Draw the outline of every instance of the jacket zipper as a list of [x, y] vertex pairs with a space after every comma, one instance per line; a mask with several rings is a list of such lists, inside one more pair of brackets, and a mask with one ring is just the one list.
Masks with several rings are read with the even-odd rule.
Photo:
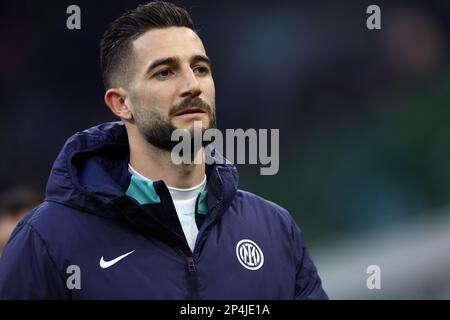
[[[197, 300], [199, 299], [198, 294], [197, 277], [195, 259], [195, 253], [198, 249], [197, 245], [201, 242], [200, 241], [196, 241], [196, 247], [194, 248], [194, 252], [188, 254], [187, 255], [185, 250], [188, 272], [189, 295], [189, 298], [193, 300]], [[195, 214], [197, 214], [198, 208], [199, 197], [198, 196], [195, 206]], [[219, 207], [220, 206], [222, 199], [220, 199], [218, 203]], [[206, 229], [210, 227], [210, 225], [208, 225], [208, 227], [203, 230], [203, 233], [205, 233]], [[199, 235], [197, 236], [200, 236], [200, 232]], [[201, 239], [196, 239], [199, 240]]]
[[[186, 259], [188, 271], [189, 299], [195, 300], [199, 299], [198, 297], [197, 276], [196, 270], [195, 257], [194, 253], [196, 248], [195, 247], [192, 253], [190, 249], [185, 251], [186, 255]], [[198, 213], [198, 209], [199, 195], [196, 200], [195, 207], [195, 217]], [[189, 253], [186, 252], [189, 251]]]
[[[198, 295], [197, 276], [195, 260], [195, 252], [198, 250], [197, 245], [201, 242], [196, 240], [196, 246], [193, 253], [190, 249], [185, 241], [185, 246], [188, 246], [187, 250], [182, 250], [185, 255], [187, 264], [188, 274], [189, 298], [189, 299], [193, 300], [197, 300], [199, 299]], [[199, 197], [197, 197], [195, 208], [195, 213], [197, 216], [198, 208]], [[222, 199], [220, 199], [214, 208], [221, 205]], [[210, 224], [209, 226], [202, 231], [205, 233], [206, 229], [210, 227]], [[199, 234], [198, 236], [200, 236], [200, 232]]]
[[194, 256], [186, 256], [187, 265], [188, 269], [188, 274], [189, 294], [189, 299], [196, 300], [198, 299], [197, 277], [196, 272], [196, 267], [195, 263]]

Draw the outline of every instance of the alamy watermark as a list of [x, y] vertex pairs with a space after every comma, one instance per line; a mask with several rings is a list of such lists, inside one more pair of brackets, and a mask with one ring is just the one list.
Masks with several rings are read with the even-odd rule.
[[366, 23], [367, 29], [372, 30], [380, 30], [381, 28], [381, 10], [379, 6], [377, 5], [371, 5], [367, 7], [366, 12], [366, 13], [371, 15], [367, 18]]
[[[219, 130], [214, 128], [203, 130], [201, 121], [194, 121], [194, 128], [192, 133], [184, 129], [177, 129], [173, 131], [171, 138], [172, 142], [178, 142], [172, 150], [171, 155], [171, 159], [174, 164], [199, 164], [203, 161], [207, 164], [212, 164], [220, 160], [212, 154], [216, 151], [224, 155], [226, 159], [236, 164], [259, 164], [265, 166], [260, 169], [260, 175], [276, 175], [279, 169], [279, 129], [270, 129], [270, 142], [269, 140], [269, 129], [248, 129], [244, 131], [243, 129], [226, 129], [224, 134]], [[205, 148], [206, 153], [204, 157], [192, 157], [192, 154], [201, 149], [205, 142], [211, 144], [214, 148]], [[248, 154], [245, 150], [248, 149]], [[226, 148], [225, 154], [224, 147]]]
[[66, 270], [66, 272], [69, 276], [67, 278], [66, 283], [66, 287], [70, 290], [76, 290], [74, 289], [80, 290], [81, 288], [81, 268], [77, 265], [69, 265]]
[[371, 290], [375, 289], [380, 290], [381, 288], [381, 268], [377, 265], [369, 265], [366, 270], [366, 273], [370, 275], [369, 276], [366, 281], [366, 285], [369, 290]]
[[70, 30], [80, 30], [81, 28], [81, 10], [79, 6], [77, 5], [71, 5], [66, 8], [66, 14], [70, 14], [67, 18], [66, 23], [66, 27]]
[[[66, 27], [70, 30], [81, 30], [81, 10], [79, 6], [71, 4], [66, 9], [66, 13], [69, 14], [66, 21]], [[381, 8], [377, 5], [369, 5], [366, 10], [366, 14], [370, 14], [366, 21], [366, 25], [367, 29], [372, 30], [381, 30]]]

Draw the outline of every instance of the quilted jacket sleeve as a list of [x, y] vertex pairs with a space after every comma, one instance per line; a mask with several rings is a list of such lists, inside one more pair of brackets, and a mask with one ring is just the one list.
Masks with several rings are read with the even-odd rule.
[[62, 276], [58, 271], [48, 251], [44, 241], [33, 227], [25, 221], [22, 221], [14, 231], [0, 259], [0, 299], [67, 299], [67, 290]]
[[315, 300], [328, 299], [327, 295], [322, 287], [322, 283], [317, 270], [313, 262], [308, 253], [308, 251], [305, 245], [302, 233], [299, 227], [294, 222], [293, 227], [293, 236], [295, 245], [297, 266], [295, 292], [295, 299], [300, 300]]

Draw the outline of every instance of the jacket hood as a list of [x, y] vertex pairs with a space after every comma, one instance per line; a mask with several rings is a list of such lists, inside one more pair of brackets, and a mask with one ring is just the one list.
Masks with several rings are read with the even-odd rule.
[[[125, 127], [122, 122], [110, 122], [96, 126], [75, 134], [68, 139], [54, 162], [46, 188], [46, 201], [53, 201], [76, 209], [85, 212], [110, 218], [115, 218], [122, 213], [117, 207], [121, 203], [133, 201], [125, 193], [130, 183], [131, 175], [128, 171], [129, 153], [129, 147], [128, 138]], [[208, 212], [217, 209], [215, 215], [220, 216], [230, 204], [237, 190], [238, 180], [238, 173], [236, 167], [214, 150], [210, 150], [214, 160], [214, 164], [205, 166], [208, 182], [208, 196], [207, 200]], [[168, 191], [163, 181], [154, 181], [156, 192], [168, 202]]]

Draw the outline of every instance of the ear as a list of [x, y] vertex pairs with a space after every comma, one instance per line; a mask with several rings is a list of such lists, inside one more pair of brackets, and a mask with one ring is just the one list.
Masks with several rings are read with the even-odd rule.
[[124, 89], [120, 87], [121, 88], [111, 88], [106, 91], [104, 98], [105, 103], [112, 112], [118, 117], [124, 120], [131, 120], [133, 117], [129, 103], [129, 99], [127, 99], [127, 93]]

